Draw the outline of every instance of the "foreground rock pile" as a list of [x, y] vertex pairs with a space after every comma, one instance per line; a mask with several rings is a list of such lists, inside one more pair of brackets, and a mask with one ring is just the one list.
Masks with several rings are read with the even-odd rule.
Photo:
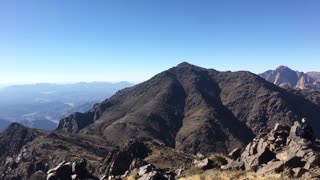
[[[289, 126], [277, 124], [271, 132], [267, 134], [263, 134], [259, 137], [254, 139], [251, 143], [248, 144], [244, 150], [236, 149], [228, 155], [233, 159], [228, 165], [221, 167], [224, 169], [240, 169], [254, 171], [258, 174], [264, 174], [270, 172], [281, 172], [286, 169], [290, 169], [292, 174], [298, 177], [305, 175], [312, 177], [312, 175], [305, 173], [314, 168], [319, 168], [320, 162], [320, 149], [318, 144], [296, 136], [296, 130], [299, 125], [296, 121], [291, 128]], [[316, 174], [314, 178], [320, 178]]]
[[175, 179], [175, 173], [170, 171], [162, 170], [164, 169], [159, 169], [143, 160], [147, 156], [150, 151], [143, 142], [139, 141], [132, 141], [134, 142], [129, 142], [126, 146], [119, 151], [115, 152], [110, 152], [106, 158], [104, 163], [108, 164], [106, 170], [106, 175], [101, 179], [125, 179], [129, 176], [133, 177], [136, 179], [144, 180], [159, 179]]
[[[133, 141], [128, 143], [118, 151], [112, 151], [108, 154], [104, 160], [105, 166], [98, 167], [91, 169], [86, 159], [82, 159], [74, 162], [70, 162], [64, 161], [59, 164], [46, 172], [42, 171], [38, 171], [31, 176], [30, 176], [29, 180], [84, 180], [82, 179], [91, 180], [104, 180], [125, 179], [129, 176], [139, 180], [153, 180], [151, 179], [167, 180], [176, 179], [176, 173], [172, 171], [164, 169], [156, 168], [154, 165], [150, 164], [143, 160], [148, 154], [150, 151], [143, 142], [139, 141]], [[97, 170], [105, 172], [98, 177], [94, 175], [94, 171], [98, 171]]]

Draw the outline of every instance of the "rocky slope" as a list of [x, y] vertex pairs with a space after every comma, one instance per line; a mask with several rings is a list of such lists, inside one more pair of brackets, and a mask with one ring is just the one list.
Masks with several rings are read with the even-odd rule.
[[167, 172], [174, 177], [174, 170], [184, 167], [191, 166], [192, 156], [182, 152], [178, 152], [170, 148], [146, 139], [142, 140], [123, 142], [122, 146], [118, 147], [113, 147], [104, 139], [94, 136], [67, 133], [59, 131], [50, 132], [28, 128], [16, 123], [12, 123], [4, 132], [0, 134], [0, 179], [27, 179], [31, 178], [50, 179], [70, 179], [74, 175], [81, 179], [91, 178], [92, 179], [107, 179], [112, 176], [116, 176], [120, 177], [128, 171], [148, 164], [152, 167], [154, 172], [165, 174]]
[[41, 130], [30, 129], [16, 123], [12, 123], [3, 133], [0, 134], [0, 175], [9, 179], [12, 177], [18, 177], [25, 179], [37, 171], [45, 171], [65, 160], [77, 160], [85, 158], [94, 166], [100, 166], [103, 158], [112, 149], [105, 140], [96, 137], [79, 135], [75, 135], [56, 132], [49, 132]]
[[161, 73], [147, 81], [136, 86], [119, 91], [109, 99], [97, 105], [87, 113], [72, 115], [60, 121], [58, 129], [80, 134], [88, 134], [103, 137], [114, 145], [130, 139], [143, 138], [149, 138], [173, 148], [196, 154], [200, 152], [205, 154], [213, 152], [226, 152], [236, 147], [242, 147], [252, 140], [255, 135], [267, 128], [272, 129], [277, 122], [289, 125], [303, 117], [307, 117], [316, 130], [320, 128], [320, 123], [318, 119], [320, 115], [320, 109], [318, 105], [302, 96], [295, 94], [271, 84], [255, 74], [243, 71], [237, 72], [219, 72], [212, 69], [206, 69], [185, 63]]
[[320, 88], [320, 73], [318, 72], [311, 72], [305, 73], [297, 71], [295, 71], [285, 66], [281, 66], [274, 70], [269, 70], [258, 75], [262, 77], [268, 81], [282, 87], [288, 87], [300, 89], [312, 89], [319, 90]]

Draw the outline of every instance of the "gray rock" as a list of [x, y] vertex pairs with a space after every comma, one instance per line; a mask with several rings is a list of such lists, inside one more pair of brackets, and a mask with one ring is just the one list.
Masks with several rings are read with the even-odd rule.
[[244, 149], [240, 148], [235, 148], [235, 149], [231, 151], [228, 155], [229, 157], [235, 160], [239, 158], [241, 155], [241, 151]]
[[47, 174], [42, 171], [38, 171], [35, 173], [31, 176], [30, 176], [28, 180], [46, 180], [47, 178]]
[[52, 173], [48, 173], [47, 178], [47, 180], [58, 180], [58, 177], [56, 173], [54, 172], [50, 172]]
[[205, 170], [213, 168], [213, 164], [211, 160], [207, 158], [206, 158], [202, 160], [197, 162], [195, 166], [200, 169]]
[[154, 168], [151, 164], [149, 164], [144, 166], [140, 168], [139, 167], [138, 176], [143, 176], [143, 175], [148, 173], [152, 171]]
[[80, 176], [87, 176], [88, 173], [86, 167], [87, 167], [87, 163], [86, 159], [81, 159], [80, 161], [76, 161], [72, 163], [72, 173], [75, 174], [79, 175]]
[[198, 159], [202, 160], [205, 159], [205, 156], [199, 152], [196, 154], [196, 155]]
[[294, 172], [294, 176], [296, 177], [300, 177], [305, 173], [308, 171], [309, 170], [307, 170], [303, 168], [297, 167], [299, 168], [293, 168], [292, 171]]
[[262, 166], [264, 167], [258, 169], [257, 174], [259, 175], [266, 174], [266, 173], [278, 170], [282, 168], [284, 164], [282, 163], [284, 162], [278, 161], [271, 161], [266, 164], [268, 165]]

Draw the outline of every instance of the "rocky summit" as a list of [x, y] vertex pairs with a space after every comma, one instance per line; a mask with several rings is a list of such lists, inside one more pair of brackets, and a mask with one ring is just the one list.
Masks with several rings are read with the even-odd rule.
[[[142, 180], [161, 179], [176, 179], [192, 173], [214, 169], [221, 171], [228, 169], [253, 171], [257, 174], [264, 174], [270, 172], [282, 172], [287, 168], [291, 168], [292, 177], [311, 178], [318, 176], [312, 173], [319, 165], [319, 148], [317, 142], [311, 143], [294, 135], [297, 123], [302, 117], [306, 117], [313, 128], [316, 136], [320, 136], [320, 111], [318, 91], [287, 89], [281, 88], [252, 73], [244, 71], [234, 72], [221, 72], [211, 69], [206, 69], [186, 63], [182, 63], [177, 66], [156, 75], [149, 80], [135, 86], [118, 91], [114, 96], [96, 105], [89, 111], [85, 113], [76, 113], [62, 119], [57, 130], [49, 131], [28, 128], [16, 123], [11, 124], [0, 136], [0, 179], [10, 180], [15, 179], [31, 180], [42, 179], [52, 180], [85, 179], [138, 179]], [[219, 157], [212, 158], [212, 153], [220, 153]]]

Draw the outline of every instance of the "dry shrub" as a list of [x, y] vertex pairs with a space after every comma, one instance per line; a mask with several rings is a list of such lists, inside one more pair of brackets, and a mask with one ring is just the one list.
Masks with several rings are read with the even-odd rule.
[[130, 175], [125, 179], [128, 180], [136, 180], [136, 177], [132, 175]]
[[207, 158], [210, 159], [213, 163], [215, 168], [216, 167], [221, 167], [222, 165], [226, 165], [228, 162], [226, 156], [223, 154], [215, 153], [217, 154], [212, 154]]
[[256, 173], [243, 171], [229, 171], [213, 170], [209, 170], [199, 174], [197, 174], [180, 178], [179, 180], [279, 180], [289, 180], [289, 178], [282, 174], [271, 173], [264, 175], [260, 175], [259, 177]]

